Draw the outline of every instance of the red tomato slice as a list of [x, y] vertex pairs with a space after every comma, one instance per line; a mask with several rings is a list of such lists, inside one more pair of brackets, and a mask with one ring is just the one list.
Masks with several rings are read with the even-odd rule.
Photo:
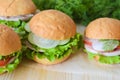
[[84, 43], [90, 46], [92, 46], [92, 42], [85, 40], [84, 39]]
[[8, 59], [4, 60], [0, 60], [0, 66], [5, 66], [8, 62], [10, 59], [9, 57]]
[[120, 49], [120, 46], [118, 46], [117, 49]]
[[120, 49], [120, 46], [116, 46], [118, 47], [113, 50], [115, 51]]

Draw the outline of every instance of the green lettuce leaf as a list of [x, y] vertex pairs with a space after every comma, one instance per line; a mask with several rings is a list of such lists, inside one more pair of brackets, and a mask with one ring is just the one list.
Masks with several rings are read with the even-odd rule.
[[16, 57], [15, 60], [11, 63], [10, 63], [3, 67], [0, 67], [0, 74], [4, 73], [5, 72], [10, 72], [14, 70], [21, 61], [22, 57], [22, 53], [23, 52], [19, 51], [12, 54]]
[[26, 22], [20, 20], [18, 21], [12, 21], [0, 20], [0, 24], [4, 24], [11, 28], [13, 28], [13, 29], [17, 34], [18, 32], [19, 37], [20, 35], [21, 40], [25, 39], [26, 37], [27, 32], [25, 31], [24, 27], [26, 24]]
[[[27, 51], [29, 52], [26, 54], [28, 58], [33, 59], [35, 55], [37, 55], [39, 59], [40, 58], [45, 58], [45, 56], [48, 60], [53, 61], [57, 58], [59, 58], [57, 59], [61, 58], [68, 53], [72, 52], [71, 53], [73, 52], [73, 46], [75, 50], [76, 49], [79, 49], [82, 45], [81, 46], [82, 42], [82, 36], [81, 35], [77, 33], [74, 37], [75, 38], [71, 38], [69, 42], [67, 44], [63, 45], [58, 45], [57, 47], [48, 49], [39, 48], [38, 46], [31, 44], [32, 46], [35, 50], [34, 52], [33, 50], [31, 54], [31, 51]], [[40, 50], [45, 51], [43, 52], [39, 52]]]
[[1, 56], [0, 54], [0, 60], [5, 60], [7, 58], [5, 56]]
[[115, 46], [118, 45], [119, 45], [119, 41], [117, 40], [100, 40], [103, 44], [103, 49], [106, 51], [110, 51], [114, 50]]
[[84, 51], [87, 52], [88, 56], [89, 59], [92, 60], [97, 56], [99, 56], [99, 60], [97, 60], [101, 63], [108, 64], [115, 64], [120, 63], [120, 56], [119, 55], [117, 56], [104, 56], [99, 54], [95, 54], [86, 50]]

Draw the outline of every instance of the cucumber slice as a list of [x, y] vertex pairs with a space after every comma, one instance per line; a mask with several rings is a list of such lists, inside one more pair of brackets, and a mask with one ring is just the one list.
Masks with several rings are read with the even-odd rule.
[[65, 40], [61, 40], [59, 41], [59, 45], [63, 45], [69, 42], [70, 40], [71, 39], [67, 39]]
[[31, 32], [30, 28], [28, 23], [27, 23], [24, 28], [26, 28], [24, 29], [28, 32]]
[[32, 33], [30, 33], [28, 37], [28, 39], [30, 42], [31, 43], [37, 45], [38, 47], [47, 49], [56, 47], [59, 43], [59, 41], [54, 40], [50, 40], [39, 37]]
[[63, 45], [69, 42], [70, 39], [62, 40], [52, 40], [46, 39], [39, 37], [32, 33], [31, 32], [28, 36], [28, 38], [29, 42], [38, 46], [38, 47], [47, 49], [56, 47], [58, 45]]
[[47, 49], [56, 47], [59, 43], [59, 41], [51, 40], [46, 39], [42, 38], [39, 38], [36, 42], [35, 40], [35, 44], [40, 47], [42, 48], [46, 48]]
[[33, 33], [29, 33], [28, 37], [28, 41], [33, 44], [34, 44], [34, 35], [33, 37], [34, 34]]

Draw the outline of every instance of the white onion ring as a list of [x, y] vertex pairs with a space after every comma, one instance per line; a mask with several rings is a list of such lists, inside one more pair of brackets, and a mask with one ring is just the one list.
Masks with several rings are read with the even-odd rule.
[[6, 17], [4, 16], [0, 16], [0, 20], [15, 21], [22, 20], [22, 21], [26, 21], [30, 19], [30, 18], [34, 16], [34, 14], [36, 14], [41, 11], [37, 9], [35, 12], [36, 13], [23, 15], [15, 16], [10, 16]]
[[10, 17], [0, 16], [0, 20], [15, 21], [21, 20], [25, 21], [30, 19], [34, 14], [29, 14], [25, 15], [15, 16]]
[[95, 50], [91, 47], [85, 44], [85, 46], [86, 50], [93, 53], [94, 54], [100, 54], [106, 56], [116, 56], [120, 55], [120, 49], [110, 52], [100, 52]]

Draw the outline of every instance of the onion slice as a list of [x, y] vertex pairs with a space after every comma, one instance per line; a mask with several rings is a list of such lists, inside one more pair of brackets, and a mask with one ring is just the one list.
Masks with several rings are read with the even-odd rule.
[[16, 58], [15, 56], [11, 58], [7, 64], [9, 64], [13, 62]]
[[0, 16], [0, 20], [15, 21], [22, 20], [24, 21], [28, 20], [32, 17], [33, 17], [34, 14], [28, 14], [26, 15], [14, 16], [7, 17], [3, 16]]
[[28, 23], [24, 26], [26, 27], [24, 27], [27, 32], [31, 32], [29, 25], [29, 23]]
[[120, 49], [110, 52], [100, 52], [93, 49], [89, 46], [87, 45], [85, 45], [86, 50], [93, 53], [94, 54], [100, 54], [106, 56], [116, 56], [120, 55]]
[[28, 37], [28, 39], [30, 42], [31, 43], [36, 45], [41, 48], [46, 48], [44, 49], [52, 48], [56, 47], [59, 43], [59, 41], [54, 40], [50, 40], [42, 38], [37, 36], [32, 33], [30, 33]]
[[59, 41], [59, 45], [63, 45], [69, 42], [70, 40], [71, 39], [67, 39], [65, 40], [61, 40]]

